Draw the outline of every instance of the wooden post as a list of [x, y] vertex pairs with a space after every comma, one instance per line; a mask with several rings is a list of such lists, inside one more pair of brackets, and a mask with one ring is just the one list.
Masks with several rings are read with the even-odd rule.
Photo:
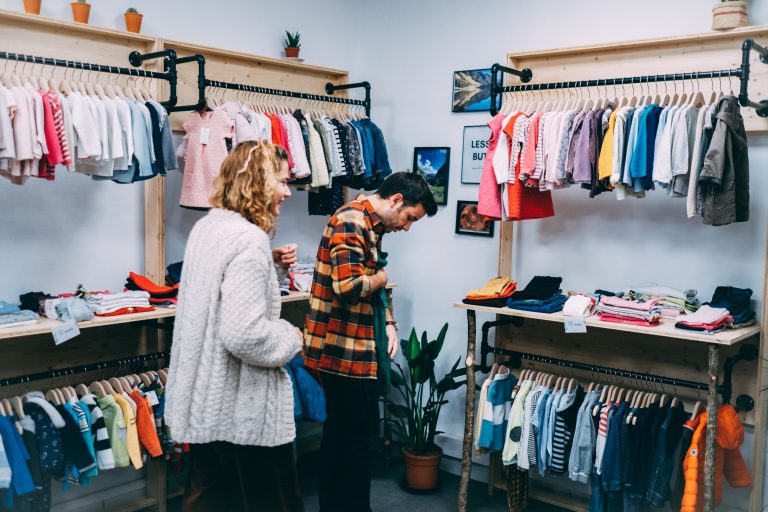
[[719, 371], [719, 346], [715, 344], [709, 344], [709, 362], [707, 412], [706, 442], [705, 455], [704, 478], [704, 501], [703, 508], [704, 512], [714, 512], [714, 506], [715, 456], [715, 447], [717, 431], [717, 390]]
[[467, 310], [468, 332], [468, 336], [466, 366], [467, 370], [466, 397], [466, 408], [461, 472], [457, 505], [458, 512], [466, 512], [468, 486], [470, 478], [472, 461], [472, 449], [473, 431], [475, 411], [475, 376], [474, 372], [475, 358], [476, 334], [476, 315], [475, 311]]

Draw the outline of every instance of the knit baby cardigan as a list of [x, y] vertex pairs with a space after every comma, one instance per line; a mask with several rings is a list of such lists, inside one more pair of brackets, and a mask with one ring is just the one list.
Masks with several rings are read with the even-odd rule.
[[276, 270], [272, 261], [269, 237], [265, 232], [232, 210], [212, 209], [192, 230], [186, 248], [179, 292], [167, 388], [165, 415], [175, 441], [192, 443], [229, 442], [242, 445], [277, 446], [292, 442], [295, 437], [292, 384], [287, 373], [283, 368], [301, 348], [301, 340], [293, 326], [280, 318], [281, 302]]

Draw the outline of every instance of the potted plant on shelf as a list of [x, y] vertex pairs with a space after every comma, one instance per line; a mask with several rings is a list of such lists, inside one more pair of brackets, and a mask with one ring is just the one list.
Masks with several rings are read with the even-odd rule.
[[713, 7], [713, 13], [712, 30], [724, 30], [748, 26], [748, 18], [747, 11], [748, 5], [747, 1], [741, 0], [720, 0], [720, 2]]
[[421, 491], [436, 489], [442, 450], [435, 443], [435, 436], [441, 432], [436, 429], [442, 406], [448, 402], [445, 398], [445, 394], [466, 384], [466, 380], [455, 380], [466, 375], [466, 367], [459, 368], [461, 356], [450, 370], [438, 381], [435, 372], [435, 362], [443, 347], [448, 326], [446, 322], [435, 340], [429, 341], [425, 331], [419, 339], [414, 328], [408, 340], [401, 340], [403, 354], [407, 362], [407, 371], [396, 361], [390, 373], [391, 386], [397, 390], [404, 403], [386, 400], [386, 406], [391, 416], [388, 421], [394, 433], [402, 440], [405, 463], [405, 483], [408, 490]]
[[289, 58], [298, 58], [301, 45], [300, 42], [300, 33], [298, 32], [292, 34], [288, 31], [286, 31], [286, 38], [284, 42], [284, 46], [285, 56]]
[[128, 8], [124, 14], [125, 19], [126, 29], [129, 32], [136, 33], [140, 33], [143, 15], [138, 12], [136, 8]]
[[91, 5], [85, 0], [75, 0], [71, 5], [73, 16], [75, 22], [83, 23], [87, 24], [89, 20], [89, 17]]
[[39, 15], [41, 7], [41, 0], [24, 0], [23, 5], [24, 3], [24, 9], [25, 13], [34, 14]]

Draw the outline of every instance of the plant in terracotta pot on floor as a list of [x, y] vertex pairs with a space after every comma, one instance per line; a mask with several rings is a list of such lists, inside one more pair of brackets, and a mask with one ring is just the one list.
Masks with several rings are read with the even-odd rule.
[[75, 22], [83, 23], [87, 24], [89, 20], [89, 17], [91, 5], [84, 0], [77, 0], [73, 2], [72, 1], [71, 6], [73, 14], [73, 18]]
[[140, 33], [143, 15], [138, 12], [135, 8], [128, 8], [124, 14], [125, 19], [126, 29], [129, 32], [136, 33]]
[[395, 361], [390, 374], [393, 401], [386, 401], [386, 406], [391, 416], [388, 421], [394, 433], [402, 440], [405, 465], [405, 482], [407, 489], [415, 491], [428, 491], [437, 488], [440, 462], [443, 451], [435, 444], [435, 436], [441, 432], [436, 429], [442, 406], [449, 402], [444, 398], [447, 392], [464, 386], [467, 380], [456, 380], [466, 376], [466, 367], [459, 368], [461, 356], [450, 370], [438, 380], [435, 374], [435, 362], [443, 347], [448, 326], [446, 322], [436, 339], [429, 341], [425, 331], [420, 340], [414, 328], [408, 340], [401, 340], [403, 354], [407, 363], [407, 370]]
[[301, 45], [300, 42], [300, 33], [298, 32], [292, 34], [288, 31], [286, 31], [286, 38], [284, 42], [285, 49], [284, 47], [285, 56], [289, 58], [298, 58]]
[[722, 0], [713, 7], [713, 13], [712, 30], [724, 30], [748, 26], [748, 2], [743, 0]]
[[23, 0], [25, 14], [26, 13], [39, 15], [41, 7], [41, 0]]

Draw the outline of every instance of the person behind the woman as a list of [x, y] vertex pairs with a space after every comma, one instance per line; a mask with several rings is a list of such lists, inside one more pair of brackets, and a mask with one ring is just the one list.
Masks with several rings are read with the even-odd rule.
[[263, 141], [242, 143], [235, 148], [223, 163], [211, 197], [212, 210], [192, 228], [185, 252], [173, 338], [165, 414], [174, 441], [190, 443], [191, 467], [182, 504], [182, 511], [227, 511], [232, 498], [238, 499], [247, 511], [303, 511], [292, 444], [295, 434], [292, 381], [282, 367], [302, 349], [301, 332], [280, 317], [281, 303], [276, 264], [286, 268], [295, 262], [295, 245], [270, 250], [270, 240], [281, 205], [291, 194], [287, 184], [289, 176], [286, 150]]

